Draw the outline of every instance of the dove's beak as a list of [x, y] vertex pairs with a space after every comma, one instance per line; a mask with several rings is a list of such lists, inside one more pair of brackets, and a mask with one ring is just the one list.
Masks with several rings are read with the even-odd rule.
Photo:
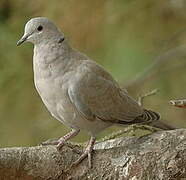
[[18, 46], [25, 42], [29, 36], [30, 35], [23, 35], [19, 41], [17, 42], [17, 46]]
[[30, 34], [24, 34], [18, 42], [17, 40], [17, 46], [18, 46], [24, 43], [33, 33], [28, 33]]

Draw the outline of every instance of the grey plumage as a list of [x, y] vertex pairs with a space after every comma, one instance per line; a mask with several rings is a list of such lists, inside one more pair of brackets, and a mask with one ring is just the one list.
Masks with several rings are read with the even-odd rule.
[[127, 125], [135, 123], [141, 123], [158, 120], [160, 115], [150, 110], [143, 109], [134, 99], [130, 97], [126, 91], [120, 88], [118, 84], [106, 70], [102, 67], [85, 55], [70, 47], [62, 32], [49, 20], [46, 18], [41, 17], [32, 19], [25, 25], [25, 32], [22, 38], [18, 43], [18, 46], [25, 41], [31, 41], [34, 45], [34, 55], [33, 59], [34, 77], [35, 86], [43, 102], [51, 114], [57, 119], [66, 125], [76, 130], [86, 130], [93, 138], [102, 130], [114, 124], [123, 124]]

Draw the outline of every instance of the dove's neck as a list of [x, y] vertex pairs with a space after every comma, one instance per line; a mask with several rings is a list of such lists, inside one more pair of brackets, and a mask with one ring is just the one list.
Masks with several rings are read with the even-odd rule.
[[74, 63], [74, 61], [78, 61], [77, 60], [74, 55], [74, 50], [70, 47], [66, 41], [66, 40], [63, 41], [59, 43], [57, 42], [52, 42], [45, 44], [39, 44], [34, 46], [34, 55], [33, 59], [34, 73], [35, 75], [40, 77], [41, 78], [45, 78], [54, 77], [60, 74], [62, 75], [68, 72], [72, 67]]
[[40, 63], [49, 64], [53, 63], [54, 61], [58, 61], [58, 60], [62, 61], [63, 59], [68, 58], [69, 53], [71, 48], [65, 40], [66, 39], [57, 39], [55, 40], [43, 43], [37, 44], [34, 47], [34, 60], [35, 60]]

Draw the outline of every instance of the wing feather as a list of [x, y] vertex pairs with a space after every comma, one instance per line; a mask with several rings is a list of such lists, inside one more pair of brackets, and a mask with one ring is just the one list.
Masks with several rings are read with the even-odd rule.
[[105, 121], [117, 122], [118, 121], [124, 121], [129, 122], [133, 120], [138, 116], [140, 116], [143, 112], [143, 110], [134, 99], [130, 97], [126, 91], [121, 89], [117, 83], [102, 67], [91, 61], [87, 61], [80, 64], [76, 70], [75, 75], [72, 79], [68, 90], [68, 94], [71, 101], [75, 106], [80, 113], [88, 119], [92, 120], [97, 117]]

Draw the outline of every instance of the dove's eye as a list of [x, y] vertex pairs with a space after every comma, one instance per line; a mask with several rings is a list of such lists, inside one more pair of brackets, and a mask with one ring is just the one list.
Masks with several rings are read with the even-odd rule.
[[40, 31], [44, 30], [42, 29], [44, 28], [40, 25], [41, 26], [38, 26], [37, 30]]

